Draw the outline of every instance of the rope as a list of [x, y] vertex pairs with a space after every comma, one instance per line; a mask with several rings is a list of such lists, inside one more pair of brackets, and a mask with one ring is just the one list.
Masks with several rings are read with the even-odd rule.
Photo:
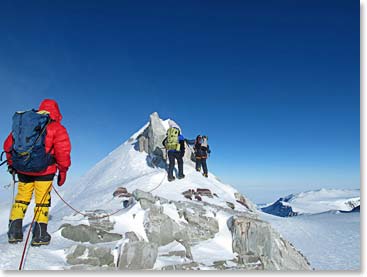
[[31, 231], [33, 229], [33, 225], [38, 214], [39, 210], [46, 199], [47, 194], [50, 192], [52, 185], [52, 183], [51, 183], [43, 197], [40, 204], [42, 205], [38, 206], [36, 212], [35, 212], [32, 220], [31, 225], [28, 231], [25, 244], [24, 246], [22, 255], [18, 270], [22, 270], [26, 255], [26, 252], [29, 247], [28, 243]]
[[163, 183], [166, 178], [167, 174], [167, 171], [166, 171], [162, 180], [156, 187], [149, 191], [148, 192], [150, 193], [154, 191], [160, 187]]
[[92, 216], [89, 214], [84, 213], [78, 210], [72, 206], [65, 200], [64, 199], [59, 193], [53, 185], [52, 187], [53, 189], [57, 195], [66, 206], [67, 206], [71, 209], [76, 212], [76, 213], [94, 220], [102, 219], [115, 215], [121, 211], [125, 209], [123, 208], [119, 209], [112, 213], [106, 215], [100, 216]]

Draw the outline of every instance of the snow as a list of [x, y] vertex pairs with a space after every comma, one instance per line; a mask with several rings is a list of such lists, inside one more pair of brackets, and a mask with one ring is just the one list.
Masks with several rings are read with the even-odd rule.
[[360, 213], [350, 213], [326, 212], [326, 213], [307, 215], [302, 215], [295, 217], [284, 218], [271, 215], [265, 213], [261, 213], [262, 219], [271, 223], [274, 228], [286, 239], [290, 242], [307, 257], [313, 267], [317, 270], [360, 270]]
[[192, 248], [192, 253], [195, 261], [201, 263], [208, 265], [213, 265], [213, 263], [217, 261], [230, 260], [235, 259], [235, 255], [232, 251], [232, 235], [227, 226], [227, 222], [230, 216], [226, 213], [222, 212], [218, 212], [216, 218], [218, 221], [219, 227], [219, 231], [214, 238], [206, 241], [201, 242], [196, 245]]
[[[179, 201], [189, 201], [181, 193], [189, 189], [206, 188], [220, 197], [202, 197], [205, 202], [228, 208], [226, 202], [233, 202], [237, 211], [246, 211], [245, 207], [236, 202], [234, 194], [238, 191], [229, 185], [223, 184], [217, 177], [210, 173], [209, 178], [205, 178], [195, 170], [194, 164], [190, 161], [186, 161], [184, 167], [185, 179], [168, 182], [165, 169], [150, 167], [147, 163], [147, 154], [135, 150], [137, 136], [147, 128], [148, 123], [128, 140], [97, 164], [76, 183], [58, 189], [63, 198], [74, 207], [82, 212], [100, 209], [106, 212], [113, 212], [122, 208], [121, 200], [112, 196], [116, 188], [122, 186], [130, 192], [139, 189], [170, 200]], [[359, 214], [326, 214], [307, 216], [300, 216], [296, 218], [280, 218], [261, 213], [262, 217], [272, 223], [286, 239], [288, 239], [308, 257], [315, 268], [322, 269], [353, 269], [359, 267]], [[70, 268], [66, 262], [66, 254], [75, 243], [62, 237], [59, 228], [63, 223], [76, 224], [89, 224], [87, 220], [68, 208], [53, 191], [52, 196], [53, 206], [50, 211], [49, 231], [52, 236], [51, 245], [38, 248], [30, 248], [26, 257], [25, 270], [45, 270]], [[195, 261], [205, 265], [200, 269], [210, 269], [215, 261], [230, 260], [235, 258], [232, 249], [232, 236], [227, 227], [228, 213], [218, 212], [215, 216], [219, 223], [220, 229], [213, 239], [201, 242], [192, 247], [192, 253]], [[336, 191], [321, 191], [317, 193], [310, 192], [296, 195], [288, 204], [302, 212], [317, 212], [342, 207], [345, 200], [358, 202], [359, 191], [344, 192], [340, 194]], [[130, 207], [109, 218], [116, 223], [112, 232], [123, 233], [131, 231], [136, 233], [141, 239], [148, 240], [144, 228], [145, 212], [138, 202]], [[13, 270], [18, 268], [24, 242], [14, 245], [7, 244], [7, 224], [0, 224], [0, 269], [5, 270]], [[185, 258], [174, 256], [163, 256], [169, 252], [183, 250], [181, 244], [173, 243], [159, 249], [159, 256], [155, 266], [155, 270], [167, 265], [179, 264], [190, 261]], [[164, 213], [180, 224], [185, 221], [179, 216], [173, 204], [163, 204]], [[0, 202], [0, 217], [3, 222], [8, 222], [10, 199]], [[103, 245], [111, 247], [116, 261], [119, 251], [127, 240], [120, 241]], [[32, 219], [34, 204], [31, 204], [24, 220], [25, 235]], [[170, 120], [166, 120], [161, 122], [167, 128], [174, 123]], [[208, 216], [214, 216], [210, 207], [206, 207]], [[310, 202], [315, 203], [311, 208]]]
[[[293, 212], [300, 214], [311, 214], [320, 213], [328, 211], [338, 210], [343, 211], [351, 211], [355, 207], [360, 205], [360, 190], [358, 189], [351, 190], [333, 189], [321, 189], [306, 192], [302, 192], [297, 194], [292, 194], [283, 198], [281, 202], [283, 206], [287, 206], [291, 207]], [[275, 202], [264, 207], [271, 207]]]
[[[181, 194], [187, 189], [207, 188], [221, 197], [212, 199], [204, 197], [204, 201], [227, 208], [226, 201], [233, 203], [238, 211], [246, 209], [236, 202], [234, 195], [237, 191], [233, 187], [223, 184], [211, 173], [208, 178], [204, 178], [200, 173], [196, 172], [194, 164], [190, 161], [186, 161], [184, 168], [186, 179], [168, 183], [165, 169], [149, 167], [147, 163], [147, 154], [135, 150], [136, 138], [148, 127], [147, 123], [127, 141], [113, 151], [105, 158], [98, 163], [77, 182], [69, 187], [56, 188], [65, 200], [78, 210], [85, 212], [99, 209], [108, 212], [113, 212], [122, 208], [121, 200], [113, 197], [113, 193], [117, 187], [123, 186], [130, 192], [139, 189], [145, 191], [150, 191], [155, 195], [174, 201], [189, 201]], [[52, 206], [50, 210], [51, 215], [48, 230], [52, 236], [52, 241], [50, 245], [39, 248], [30, 248], [26, 258], [25, 269], [45, 270], [50, 269], [60, 269], [67, 268], [66, 259], [67, 252], [75, 243], [63, 238], [58, 228], [64, 223], [75, 224], [89, 224], [88, 220], [77, 214], [64, 204], [52, 190]], [[115, 224], [113, 232], [122, 233], [131, 231], [136, 233], [141, 239], [148, 240], [144, 228], [145, 211], [141, 208], [139, 203], [135, 203], [132, 207], [123, 210], [110, 218]], [[231, 250], [230, 234], [228, 230], [222, 229], [215, 239], [208, 241], [197, 247], [193, 251], [198, 258], [204, 261], [206, 256], [211, 255], [212, 259], [222, 259], [226, 257], [233, 257]], [[7, 224], [2, 224], [0, 228], [0, 262], [2, 270], [17, 269], [25, 242], [10, 246], [7, 242]], [[169, 204], [163, 204], [164, 212], [178, 223], [185, 222], [179, 216], [173, 205]], [[0, 203], [0, 215], [3, 222], [7, 223], [11, 199]], [[159, 258], [158, 266], [178, 263], [182, 263], [182, 258], [176, 257]], [[27, 231], [32, 220], [34, 204], [31, 204], [24, 220], [24, 225]], [[161, 122], [167, 128], [175, 123], [171, 120], [166, 120]], [[121, 247], [124, 242], [120, 241], [111, 245], [115, 249]], [[227, 220], [224, 215], [218, 215], [223, 221]], [[213, 252], [217, 253], [216, 256], [209, 253]], [[45, 261], [39, 264], [39, 260]]]

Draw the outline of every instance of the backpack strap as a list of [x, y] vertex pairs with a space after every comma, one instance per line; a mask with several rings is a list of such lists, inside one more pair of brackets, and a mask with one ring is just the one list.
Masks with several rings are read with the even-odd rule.
[[3, 156], [5, 152], [6, 154], [6, 151], [3, 151], [0, 156], [0, 160], [1, 164], [0, 162], [0, 167], [4, 165], [6, 163], [7, 163], [8, 160], [6, 159], [5, 161], [1, 161], [3, 160]]

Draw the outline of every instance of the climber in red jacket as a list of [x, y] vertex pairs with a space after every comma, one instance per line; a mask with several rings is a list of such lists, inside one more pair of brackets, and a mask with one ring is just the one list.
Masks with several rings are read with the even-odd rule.
[[[22, 223], [25, 214], [32, 197], [33, 191], [35, 191], [35, 224], [33, 228], [32, 246], [46, 245], [49, 244], [51, 237], [47, 231], [49, 208], [51, 204], [51, 198], [50, 191], [53, 180], [56, 173], [58, 171], [58, 178], [57, 182], [60, 187], [65, 183], [67, 172], [71, 164], [70, 155], [71, 149], [71, 145], [69, 137], [65, 127], [61, 125], [62, 116], [59, 109], [57, 102], [46, 98], [40, 105], [38, 111], [30, 111], [29, 119], [31, 117], [32, 122], [28, 119], [27, 124], [15, 124], [13, 119], [13, 130], [4, 142], [4, 150], [6, 153], [9, 171], [12, 174], [17, 174], [19, 179], [18, 188], [18, 192], [15, 198], [10, 215], [9, 224], [8, 239], [9, 243], [16, 243], [23, 240]], [[15, 150], [23, 141], [26, 144], [29, 140], [29, 136], [24, 140], [20, 134], [24, 131], [20, 128], [25, 128], [37, 120], [43, 120], [46, 117], [48, 121], [44, 125], [43, 129], [38, 130], [39, 136], [32, 146], [27, 148], [30, 151], [36, 152], [39, 154], [30, 154], [30, 161], [26, 166], [20, 165], [19, 160], [23, 163], [25, 159], [21, 160], [22, 156], [30, 153], [26, 152], [20, 153]], [[42, 168], [38, 165], [44, 165], [42, 171], [35, 171], [28, 165], [31, 163], [39, 166], [32, 168]], [[24, 121], [25, 113], [18, 113], [20, 119]], [[41, 145], [42, 149], [35, 147], [36, 144]], [[13, 145], [18, 140], [19, 145]]]

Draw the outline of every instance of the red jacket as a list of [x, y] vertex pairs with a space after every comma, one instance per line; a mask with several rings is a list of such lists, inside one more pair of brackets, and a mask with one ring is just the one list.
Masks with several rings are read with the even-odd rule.
[[[54, 148], [50, 152], [55, 158], [56, 164], [51, 165], [45, 170], [41, 172], [18, 172], [26, 175], [37, 176], [42, 176], [46, 175], [55, 174], [57, 170], [62, 171], [67, 171], [71, 164], [70, 155], [71, 149], [71, 145], [69, 137], [67, 131], [64, 126], [61, 125], [62, 116], [59, 109], [57, 102], [49, 99], [46, 99], [40, 104], [39, 111], [43, 110], [49, 112], [50, 117], [53, 121], [47, 126], [46, 131], [45, 144], [46, 152], [49, 152], [52, 147]], [[8, 163], [8, 165], [12, 165], [11, 155], [10, 153], [12, 148], [13, 142], [13, 138], [11, 132], [4, 143], [4, 151], [6, 152]]]

